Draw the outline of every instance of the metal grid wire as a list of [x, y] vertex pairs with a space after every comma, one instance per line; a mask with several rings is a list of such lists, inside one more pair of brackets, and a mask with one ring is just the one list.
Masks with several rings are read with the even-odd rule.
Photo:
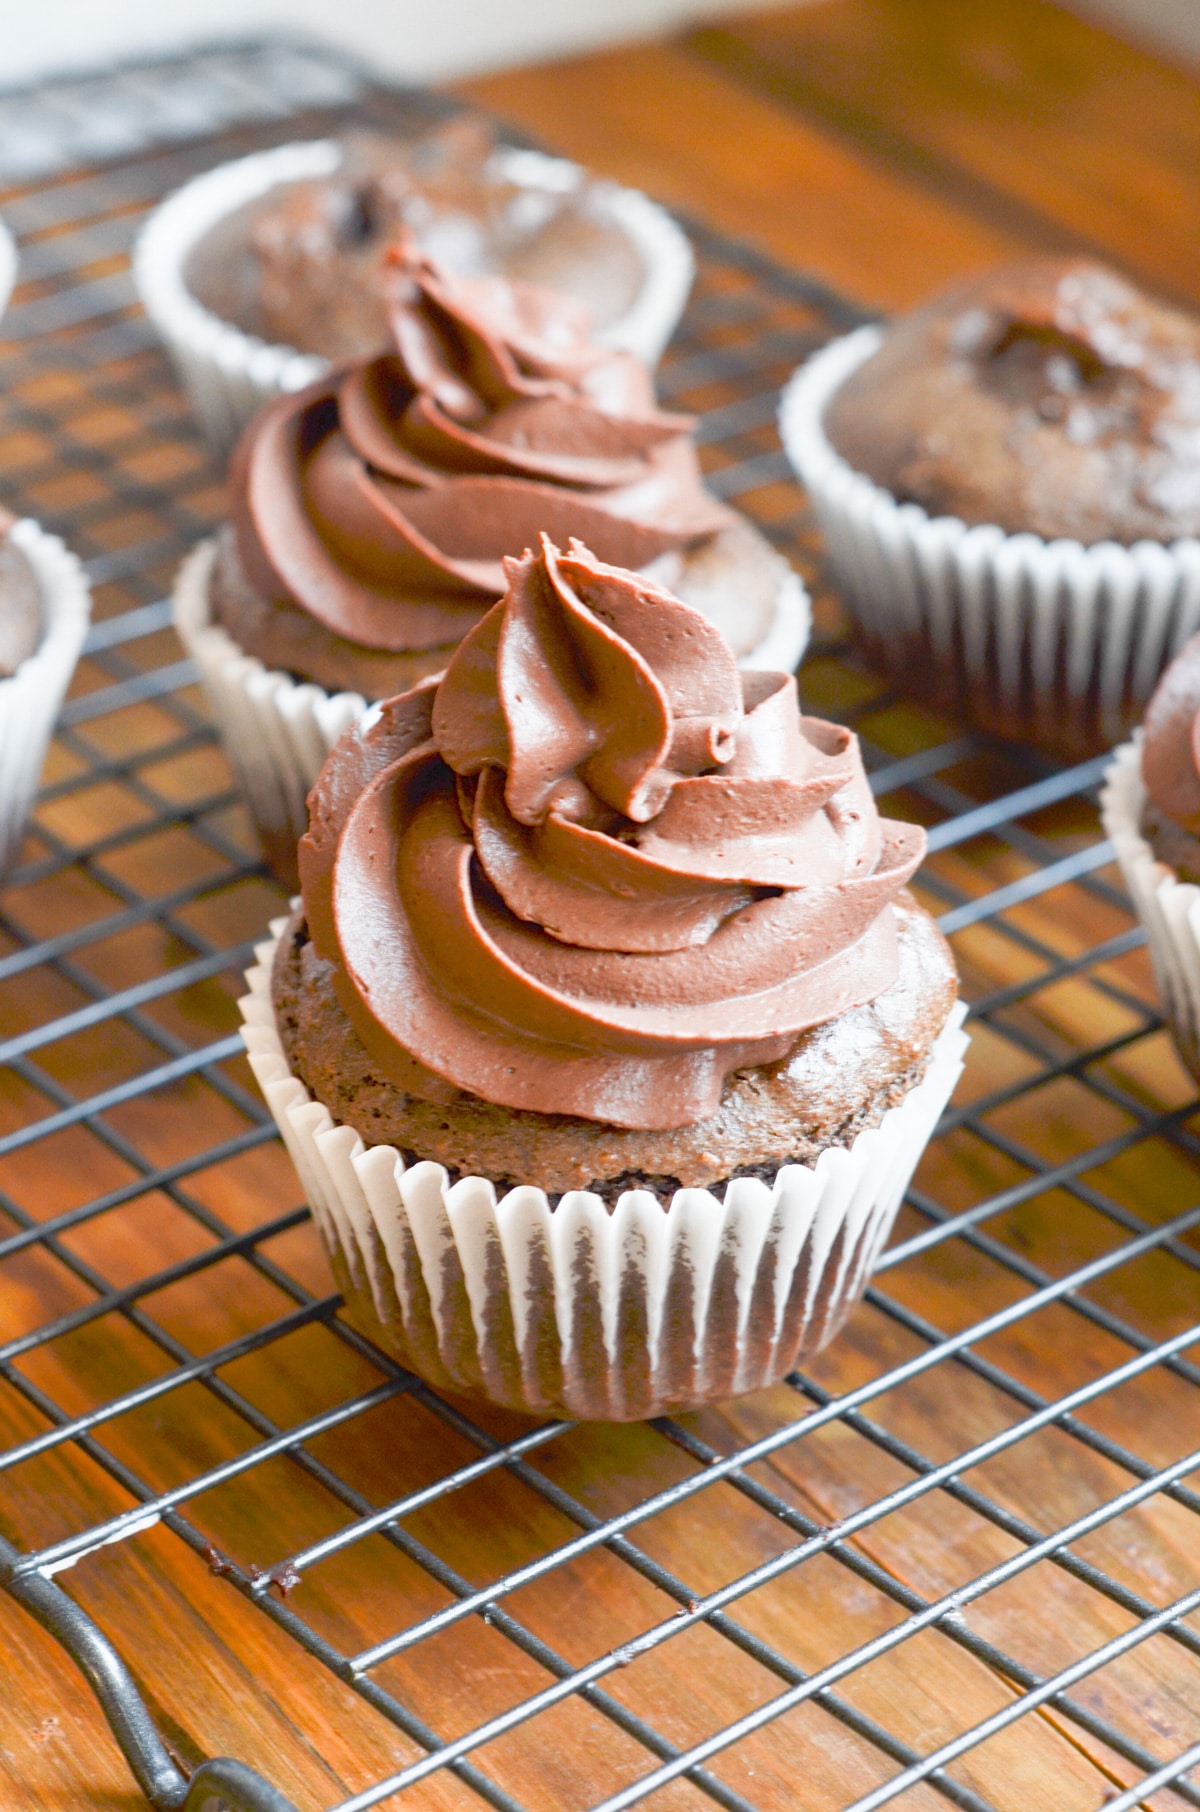
[[[143, 1789], [155, 1805], [284, 1809], [292, 1803], [247, 1766], [208, 1762], [191, 1779], [158, 1737], [133, 1680], [54, 1576], [95, 1607], [88, 1583], [162, 1527], [191, 1551], [195, 1580], [253, 1605], [311, 1677], [327, 1671], [358, 1760], [314, 1773], [307, 1802], [354, 1812], [382, 1804], [596, 1807], [801, 1804], [865, 1812], [889, 1804], [1026, 1812], [1056, 1777], [1055, 1806], [1200, 1806], [1200, 1494], [1200, 1399], [1195, 1105], [1154, 1010], [1145, 953], [1095, 826], [1099, 760], [1063, 772], [1031, 752], [956, 733], [884, 692], [838, 642], [831, 606], [804, 681], [808, 703], [859, 727], [878, 794], [931, 828], [922, 892], [955, 942], [976, 1032], [967, 1083], [922, 1167], [867, 1303], [828, 1356], [747, 1408], [613, 1432], [511, 1424], [436, 1397], [351, 1329], [307, 1260], [307, 1217], [241, 1059], [233, 1003], [257, 934], [279, 898], [262, 871], [163, 598], [175, 560], [221, 516], [221, 489], [128, 284], [127, 251], [143, 211], [176, 182], [226, 156], [365, 112], [386, 125], [432, 103], [364, 88], [353, 73], [290, 47], [215, 55], [0, 102], [3, 215], [22, 243], [22, 284], [4, 327], [0, 496], [64, 535], [88, 563], [98, 608], [20, 867], [0, 893], [0, 1514], [2, 1583], [83, 1659]], [[661, 378], [667, 402], [698, 411], [710, 479], [812, 574], [811, 530], [773, 434], [778, 384], [813, 345], [859, 318], [839, 298], [698, 227], [699, 288]], [[316, 1342], [326, 1387], [299, 1416], [271, 1384]], [[378, 1424], [405, 1446], [410, 1470], [364, 1469], [356, 1440]], [[475, 1698], [442, 1719], [424, 1678], [469, 1680]], [[671, 1672], [698, 1682], [690, 1715], [657, 1690]], [[140, 1689], [160, 1702], [150, 1655], [137, 1657]], [[489, 1559], [467, 1559], [466, 1527]]]

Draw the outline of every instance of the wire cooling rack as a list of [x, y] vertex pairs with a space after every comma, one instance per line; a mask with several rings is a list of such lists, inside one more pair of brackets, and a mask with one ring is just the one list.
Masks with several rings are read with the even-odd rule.
[[[80, 1662], [144, 1793], [156, 1807], [233, 1812], [388, 1805], [617, 1812], [628, 1806], [863, 1812], [889, 1804], [999, 1812], [1200, 1806], [1200, 1458], [1198, 1105], [1156, 1015], [1145, 951], [1096, 830], [1097, 760], [1067, 771], [909, 709], [853, 661], [827, 599], [803, 684], [809, 706], [855, 723], [888, 808], [928, 823], [931, 853], [919, 886], [954, 942], [974, 1018], [966, 1080], [920, 1170], [868, 1301], [811, 1372], [737, 1406], [629, 1429], [534, 1426], [436, 1397], [340, 1319], [296, 1185], [238, 1051], [239, 973], [280, 897], [263, 872], [164, 600], [175, 561], [221, 514], [221, 489], [127, 281], [127, 250], [145, 208], [187, 175], [245, 149], [367, 113], [386, 125], [432, 103], [373, 90], [327, 57], [280, 45], [203, 57], [0, 101], [2, 214], [21, 241], [21, 285], [4, 327], [0, 496], [67, 536], [92, 573], [97, 611], [22, 858], [0, 902], [0, 1581]], [[662, 377], [669, 403], [698, 410], [711, 479], [813, 574], [810, 527], [773, 433], [777, 388], [799, 357], [858, 316], [835, 296], [698, 227], [700, 283]]]

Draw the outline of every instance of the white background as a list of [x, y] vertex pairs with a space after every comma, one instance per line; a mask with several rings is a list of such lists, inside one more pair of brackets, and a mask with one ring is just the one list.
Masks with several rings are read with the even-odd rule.
[[[418, 78], [450, 77], [661, 31], [690, 19], [747, 8], [763, 0], [0, 0], [0, 86], [8, 87], [42, 74], [100, 65], [116, 58], [183, 48], [188, 42], [247, 37], [265, 29], [289, 29], [335, 39], [387, 73]], [[1078, 10], [1133, 27], [1133, 33], [1200, 58], [1200, 0], [1067, 0]], [[962, 0], [962, 5], [986, 5], [988, 0]]]
[[387, 73], [417, 78], [449, 77], [659, 32], [690, 19], [762, 5], [762, 0], [0, 0], [0, 86], [10, 86], [42, 73], [99, 65], [120, 57], [181, 48], [190, 42], [245, 38], [272, 28], [332, 38]]

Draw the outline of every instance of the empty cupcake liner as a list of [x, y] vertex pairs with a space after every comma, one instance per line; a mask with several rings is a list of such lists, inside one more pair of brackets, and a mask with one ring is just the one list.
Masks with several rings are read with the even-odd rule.
[[[367, 701], [357, 692], [330, 692], [282, 672], [268, 670], [260, 659], [246, 653], [211, 615], [208, 593], [217, 544], [211, 539], [199, 544], [183, 562], [177, 577], [173, 601], [174, 624], [186, 649], [196, 662], [227, 751], [233, 763], [268, 859], [284, 879], [296, 880], [295, 845], [307, 827], [306, 797], [335, 741], [367, 708]], [[798, 575], [780, 559], [780, 584], [773, 620], [765, 638], [739, 662], [743, 667], [792, 671], [808, 640], [810, 617], [809, 597]]]
[[6, 870], [16, 857], [41, 774], [54, 724], [78, 659], [90, 618], [90, 590], [81, 563], [59, 538], [43, 531], [36, 522], [23, 518], [10, 529], [12, 541], [28, 559], [40, 586], [45, 631], [37, 650], [8, 678], [0, 679], [0, 873]]
[[1200, 541], [1085, 544], [1006, 532], [995, 524], [968, 526], [957, 517], [932, 517], [916, 503], [901, 503], [839, 456], [824, 433], [823, 412], [836, 390], [880, 345], [883, 330], [870, 325], [830, 343], [796, 372], [783, 393], [779, 426], [787, 455], [813, 501], [838, 588], [880, 662], [895, 671], [911, 671], [914, 659], [935, 665], [953, 702], [997, 730], [1039, 722], [1051, 736], [1064, 727], [1103, 747], [1140, 716], [1162, 670], [1200, 625]]
[[1171, 868], [1158, 859], [1140, 827], [1146, 798], [1141, 765], [1142, 732], [1116, 750], [1106, 775], [1100, 798], [1102, 825], [1112, 844], [1136, 911], [1145, 930], [1162, 1005], [1181, 1057], [1191, 1073], [1200, 1079], [1200, 886], [1179, 880]]
[[498, 1192], [484, 1177], [464, 1176], [452, 1185], [439, 1163], [406, 1161], [392, 1146], [367, 1146], [354, 1128], [337, 1123], [290, 1070], [279, 1039], [270, 991], [271, 965], [285, 920], [277, 920], [247, 977], [243, 1034], [254, 1071], [307, 1194], [338, 1282], [357, 1321], [405, 1365], [438, 1388], [483, 1397], [512, 1408], [593, 1420], [634, 1420], [737, 1396], [777, 1381], [833, 1337], [862, 1293], [890, 1232], [907, 1184], [960, 1074], [968, 1039], [959, 1002], [932, 1048], [924, 1077], [898, 1105], [845, 1148], [830, 1148], [812, 1165], [784, 1165], [772, 1182], [738, 1178], [726, 1184], [723, 1201], [707, 1189], [681, 1188], [666, 1202], [647, 1190], [626, 1190], [611, 1213], [592, 1191], [571, 1191], [552, 1206], [544, 1191], [529, 1184]]
[[[206, 439], [217, 454], [227, 452], [256, 408], [279, 392], [300, 389], [328, 369], [328, 360], [250, 335], [208, 310], [186, 287], [183, 268], [194, 246], [223, 217], [282, 183], [331, 175], [341, 161], [342, 147], [333, 139], [289, 144], [225, 163], [184, 185], [154, 211], [140, 233], [133, 256], [133, 278], [144, 308], [166, 345], [190, 398]], [[531, 151], [500, 148], [492, 155], [497, 174], [528, 188], [566, 192], [589, 180], [595, 213], [619, 227], [634, 244], [646, 269], [643, 287], [630, 309], [596, 336], [604, 343], [635, 352], [651, 367], [655, 366], [681, 315], [694, 278], [694, 255], [685, 234], [667, 212], [636, 190], [589, 178], [579, 165]]]

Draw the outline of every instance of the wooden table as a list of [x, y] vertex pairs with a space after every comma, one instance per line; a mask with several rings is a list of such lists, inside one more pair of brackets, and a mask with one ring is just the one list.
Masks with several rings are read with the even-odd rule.
[[[1200, 304], [1200, 83], [1039, 0], [832, 0], [708, 26], [685, 37], [482, 78], [457, 89], [557, 148], [749, 240], [872, 307], [904, 307], [953, 276], [1028, 246], [1090, 247], [1165, 293]], [[220, 1752], [250, 1758], [304, 1809], [322, 1807], [419, 1751], [396, 1734], [365, 1727], [347, 1694], [161, 1529], [81, 1567], [70, 1585], [143, 1669], [156, 1721], [184, 1762]], [[7, 1812], [133, 1812], [142, 1805], [96, 1706], [67, 1659], [22, 1612], [0, 1595], [0, 1640], [8, 1689], [0, 1698], [0, 1803]], [[966, 1762], [960, 1776], [1004, 1812], [1087, 1812], [1137, 1772], [1049, 1707]], [[879, 1758], [815, 1708], [748, 1746], [731, 1777], [763, 1807], [832, 1812], [881, 1778]], [[856, 1703], [922, 1750], [1008, 1700], [1014, 1686], [932, 1634], [899, 1667], [881, 1663], [862, 1680]], [[921, 1594], [934, 1595], [1013, 1550], [1011, 1542], [961, 1504], [939, 1496], [874, 1528], [862, 1552]], [[701, 1629], [654, 1676], [629, 1669], [622, 1690], [679, 1742], [763, 1698], [763, 1680]], [[999, 1644], [1047, 1668], [1123, 1628], [1122, 1615], [1060, 1574], [1038, 1575], [992, 1602], [987, 1629]], [[469, 1665], [435, 1643], [390, 1678], [440, 1728], [459, 1730], [541, 1680], [480, 1623]], [[1200, 1661], [1165, 1642], [1095, 1682], [1096, 1705], [1173, 1754], [1200, 1728]], [[533, 1806], [575, 1808], [611, 1791], [604, 1721], [580, 1705], [543, 1729], [535, 1761], [518, 1740], [496, 1768]], [[522, 1615], [574, 1654], [594, 1654], [661, 1612], [604, 1568], [570, 1573], [521, 1598]], [[1198, 1583], [1194, 1518], [1160, 1498], [1136, 1518], [1083, 1544], [1087, 1557], [1162, 1603]], [[1051, 1430], [982, 1481], [1020, 1516], [1051, 1529], [1128, 1482], [1101, 1459], [1081, 1470]], [[764, 1470], [772, 1489], [824, 1524], [902, 1474], [842, 1427]], [[640, 1430], [581, 1432], [547, 1463], [605, 1514], [690, 1468]], [[467, 1499], [448, 1536], [455, 1566], [483, 1578], [566, 1535], [504, 1478]], [[666, 1519], [654, 1553], [705, 1586], [772, 1552], [773, 1535], [730, 1494], [711, 1497], [699, 1525]], [[756, 1626], [817, 1667], [852, 1630], [873, 1635], [893, 1615], [829, 1562], [829, 1574], [800, 1634], [786, 1596], [763, 1598]], [[242, 1558], [298, 1547], [330, 1522], [317, 1500], [272, 1489], [269, 1471], [219, 1529], [219, 1543]], [[1022, 1332], [989, 1345], [989, 1356], [1043, 1388], [1060, 1390], [1119, 1357], [1078, 1321], [1048, 1318], [1030, 1349]], [[113, 1509], [113, 1487], [76, 1457], [49, 1455], [30, 1479], [56, 1511], [30, 1518], [8, 1503], [0, 1526], [26, 1546]], [[976, 1375], [907, 1401], [900, 1430], [927, 1454], [957, 1453], [1007, 1414]], [[380, 1503], [428, 1472], [447, 1436], [426, 1419], [382, 1416], [388, 1441], [338, 1454], [362, 1491]], [[347, 1384], [349, 1359], [311, 1329], [250, 1383], [289, 1424]], [[1197, 1440], [1195, 1391], [1179, 1390], [1176, 1410], [1135, 1382], [1108, 1406], [1106, 1432], [1165, 1461]], [[904, 1280], [909, 1305], [946, 1330], [965, 1325], [1012, 1292], [981, 1260], [970, 1274], [932, 1264]], [[353, 1649], [356, 1621], [381, 1591], [419, 1611], [437, 1596], [378, 1546], [342, 1570], [340, 1603], [319, 1607]], [[1062, 1194], [1013, 1217], [1002, 1234], [1056, 1270], [1081, 1261], [1098, 1237], [1080, 1201]], [[89, 1364], [105, 1368], [96, 1401], [144, 1374], [134, 1334], [112, 1344], [86, 1336], [45, 1358], [47, 1384], [82, 1407]], [[298, 1198], [280, 1151], [264, 1146], [221, 1173], [221, 1213], [245, 1226]], [[1196, 1198], [1196, 1170], [1177, 1152], [1155, 1144], [1131, 1160], [1118, 1186], [1153, 1220]], [[1196, 1287], [1147, 1269], [1110, 1297], [1154, 1339], [1197, 1320]], [[252, 1323], [259, 1281], [244, 1271], [227, 1293], [197, 1298], [183, 1282], [163, 1309], [211, 1345]], [[905, 1350], [901, 1336], [867, 1311], [814, 1372], [827, 1390], [845, 1389]], [[1052, 1153], [1104, 1136], [1066, 1080], [1053, 1100], [1022, 1110], [1008, 1130]], [[128, 1242], [151, 1241], [163, 1261], [187, 1255], [184, 1230], [150, 1202], [141, 1222], [97, 1231], [87, 1251], [114, 1276], [141, 1261]], [[1124, 1083], [1161, 1107], [1184, 1104], [1191, 1092], [1163, 1037], [1141, 1041], [1121, 1071]], [[1103, 1036], [1096, 998], [1066, 983], [1030, 1020], [1062, 1044]], [[968, 1202], [1009, 1177], [1010, 1163], [949, 1145], [941, 1197]], [[1031, 909], [1027, 923], [1059, 948], [1108, 935], [1106, 913], [1082, 900], [1068, 929], [1058, 907]], [[694, 1424], [719, 1451], [771, 1424], [778, 1407], [757, 1398]], [[69, 1005], [58, 982], [34, 976], [4, 1002], [5, 1026], [36, 1024]], [[958, 952], [974, 993], [1014, 978], [1011, 956], [981, 934]], [[233, 1025], [231, 987], [216, 981], [188, 996], [193, 1025], [223, 1033]], [[328, 1286], [308, 1228], [282, 1234], [273, 1251], [318, 1291]], [[220, 921], [230, 940], [250, 935], [279, 897], [255, 882]], [[171, 1424], [148, 1411], [130, 1433], [166, 1481], [174, 1464]], [[32, 1257], [4, 1311], [17, 1324], [60, 1286]], [[403, 1802], [438, 1809], [481, 1803], [441, 1774]], [[219, 1416], [201, 1403], [188, 1465], [227, 1448]], [[150, 1100], [140, 1105], [137, 1135], [169, 1155], [177, 1131]], [[4, 1446], [42, 1426], [11, 1394], [0, 1393]], [[984, 1035], [971, 1088], [1021, 1066]], [[57, 1207], [79, 1192], [67, 1158], [37, 1181]], [[959, 863], [971, 885], [1007, 875], [1003, 851]], [[1107, 971], [1128, 988], [1150, 989], [1144, 954], [1135, 951]], [[199, 751], [180, 788], [221, 783], [220, 756]], [[651, 1803], [680, 1809], [710, 1803], [678, 1783]], [[4, 1096], [5, 1127], [19, 1122], [24, 1101], [15, 1082]], [[89, 1086], [102, 1086], [112, 1051], [91, 1050]], [[922, 1786], [902, 1802], [924, 1811], [947, 1802]], [[1167, 1789], [1148, 1802], [1161, 1810], [1186, 1803]]]

